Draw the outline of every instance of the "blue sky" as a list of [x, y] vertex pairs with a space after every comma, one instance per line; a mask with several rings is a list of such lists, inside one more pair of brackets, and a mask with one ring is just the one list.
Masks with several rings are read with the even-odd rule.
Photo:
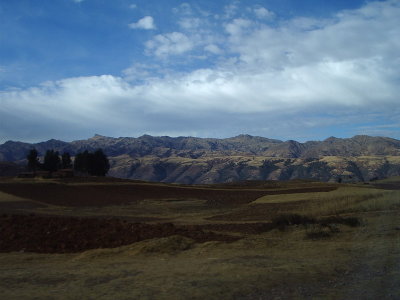
[[381, 135], [400, 138], [400, 0], [377, 1], [279, 0], [208, 1], [44, 0], [0, 0], [0, 143], [8, 140], [39, 141], [54, 138], [70, 141], [89, 137], [96, 133], [111, 136], [139, 136], [143, 134], [178, 136], [229, 137], [243, 133], [281, 139], [318, 140], [331, 136], [348, 137], [358, 134]]

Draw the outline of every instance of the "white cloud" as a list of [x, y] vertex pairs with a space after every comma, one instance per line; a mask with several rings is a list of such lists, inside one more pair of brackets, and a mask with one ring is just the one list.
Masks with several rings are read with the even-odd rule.
[[202, 24], [202, 20], [199, 18], [183, 18], [179, 20], [178, 23], [182, 29], [187, 30], [195, 30], [199, 29]]
[[206, 46], [205, 45], [204, 50], [209, 52], [213, 54], [222, 54], [223, 51], [216, 45], [214, 44], [210, 44]]
[[286, 25], [287, 26], [292, 30], [309, 31], [313, 30], [322, 29], [327, 26], [334, 24], [334, 20], [323, 19], [319, 19], [303, 17], [298, 17], [289, 21]]
[[[343, 12], [331, 20], [295, 19], [278, 27], [271, 27], [264, 25], [249, 27], [249, 20], [237, 19], [226, 25], [226, 29], [230, 36], [229, 48], [232, 52], [237, 53], [241, 61], [249, 67], [283, 69], [295, 68], [301, 66], [306, 66], [312, 70], [313, 66], [317, 72], [321, 63], [328, 61], [332, 63], [353, 62], [364, 59], [374, 63], [376, 67], [386, 65], [383, 69], [392, 70], [398, 56], [394, 54], [400, 50], [400, 43], [396, 37], [400, 35], [400, 9], [398, 1], [369, 3], [364, 9]], [[373, 8], [367, 10], [368, 6]]]
[[219, 58], [216, 63], [184, 73], [171, 70], [158, 76], [157, 60], [150, 64], [137, 63], [124, 70], [124, 78], [109, 76], [99, 76], [67, 79], [26, 90], [0, 93], [0, 117], [7, 115], [9, 122], [17, 127], [17, 116], [23, 116], [37, 122], [57, 123], [59, 118], [67, 124], [78, 124], [83, 128], [114, 128], [119, 136], [121, 128], [126, 128], [130, 135], [137, 133], [174, 132], [178, 135], [193, 132], [206, 135], [212, 131], [222, 135], [247, 132], [262, 135], [287, 136], [301, 134], [301, 127], [310, 130], [325, 126], [352, 126], [367, 119], [373, 122], [383, 118], [397, 125], [400, 118], [399, 97], [400, 93], [399, 60], [400, 46], [400, 1], [370, 2], [361, 9], [342, 12], [330, 19], [297, 18], [269, 26], [259, 21], [237, 18], [219, 23], [223, 31], [217, 34], [204, 27], [201, 18], [199, 27], [181, 26], [184, 31], [156, 35], [145, 44], [147, 55], [160, 59], [171, 58], [169, 66], [181, 61], [183, 55], [188, 57], [198, 50]]
[[73, 0], [73, 2], [78, 3], [85, 1], [83, 0]]
[[153, 63], [154, 64], [149, 64], [137, 62], [122, 71], [123, 75], [123, 79], [129, 82], [135, 82], [142, 83], [144, 82], [148, 84], [150, 82], [163, 77], [168, 76], [168, 74], [172, 72], [171, 70], [162, 65]]
[[239, 19], [235, 19], [230, 23], [228, 23], [225, 27], [226, 31], [232, 36], [236, 37], [237, 36], [241, 36], [247, 28], [249, 28], [253, 23], [249, 20], [241, 18], [237, 18]]
[[222, 17], [225, 19], [230, 19], [237, 15], [237, 13], [239, 9], [239, 1], [235, 1], [230, 4], [225, 6], [224, 9], [224, 14]]
[[129, 24], [129, 27], [133, 29], [140, 29], [149, 30], [156, 29], [156, 26], [155, 26], [153, 17], [150, 16], [146, 16], [134, 23]]
[[[203, 10], [196, 5], [193, 6], [184, 2], [183, 4], [173, 9], [173, 11], [176, 15], [176, 23], [179, 27], [179, 32], [174, 32], [161, 35], [154, 37], [146, 43], [146, 53], [162, 59], [164, 63], [168, 61], [168, 56], [173, 56], [180, 55], [180, 65], [193, 63], [208, 60], [208, 64], [212, 59], [216, 59], [216, 54], [221, 55], [223, 52], [218, 44], [222, 42], [225, 38], [218, 33], [218, 29], [215, 28], [216, 24], [212, 15], [208, 12]], [[168, 46], [172, 44], [180, 45], [175, 50]], [[170, 63], [174, 65], [174, 57], [171, 57]], [[164, 51], [168, 49], [172, 51]], [[180, 36], [175, 35], [178, 33]], [[172, 39], [173, 35], [176, 36]]]
[[193, 43], [185, 34], [178, 32], [174, 32], [161, 35], [157, 35], [151, 40], [146, 42], [146, 47], [147, 53], [156, 55], [155, 56], [163, 58], [171, 55], [175, 55], [182, 54], [189, 51], [194, 47]]
[[275, 14], [272, 12], [261, 6], [256, 6], [258, 7], [253, 8], [253, 11], [256, 17], [260, 19], [270, 19], [274, 18]]
[[183, 3], [177, 7], [173, 8], [172, 11], [173, 13], [181, 15], [190, 16], [194, 13], [193, 12], [191, 5], [187, 3]]
[[[396, 110], [398, 99], [392, 95], [399, 90], [382, 82], [376, 82], [376, 77], [369, 78], [369, 72], [362, 77], [349, 82], [347, 77], [343, 79], [348, 86], [336, 80], [341, 73], [341, 67], [349, 75], [357, 75], [358, 72], [351, 74], [353, 66], [320, 65], [319, 74], [312, 69], [299, 69], [277, 74], [267, 72], [254, 75], [247, 73], [238, 74], [231, 71], [201, 69], [181, 77], [153, 79], [143, 84], [133, 85], [121, 78], [110, 76], [101, 76], [74, 78], [48, 83], [39, 87], [21, 91], [8, 92], [0, 94], [0, 115], [6, 115], [10, 127], [18, 128], [19, 117], [34, 124], [51, 124], [52, 128], [64, 134], [66, 128], [77, 128], [69, 133], [74, 137], [79, 136], [84, 132], [88, 135], [93, 128], [105, 133], [114, 130], [113, 135], [131, 135], [145, 133], [174, 132], [178, 135], [190, 134], [194, 131], [201, 135], [208, 135], [215, 130], [221, 135], [227, 136], [242, 132], [279, 136], [294, 134], [288, 126], [302, 127], [311, 130], [318, 127], [346, 123], [349, 115], [354, 117], [349, 121], [364, 121], [369, 114], [373, 115], [378, 113], [400, 117], [400, 111]], [[330, 112], [330, 117], [321, 118], [317, 114]], [[144, 66], [137, 66], [137, 70]]]

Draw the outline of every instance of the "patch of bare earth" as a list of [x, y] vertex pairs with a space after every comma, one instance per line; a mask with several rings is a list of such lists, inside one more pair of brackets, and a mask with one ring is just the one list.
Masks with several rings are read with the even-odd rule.
[[208, 189], [177, 187], [164, 185], [140, 184], [135, 184], [89, 185], [75, 185], [52, 183], [2, 183], [0, 186], [0, 191], [20, 197], [54, 205], [84, 207], [96, 207], [134, 203], [146, 199], [166, 199], [170, 198], [181, 199], [198, 199], [207, 200], [210, 205], [233, 205], [249, 203], [266, 194], [264, 191], [239, 191]]
[[68, 253], [85, 251], [89, 249], [118, 247], [148, 239], [165, 237], [175, 235], [180, 235], [192, 239], [196, 242], [218, 241], [231, 242], [237, 240], [237, 237], [205, 231], [198, 227], [192, 226], [176, 226], [171, 223], [150, 224], [140, 223], [131, 223], [116, 219], [108, 219], [82, 218], [49, 216], [49, 217], [40, 216], [10, 215], [12, 216], [3, 215], [0, 219], [0, 230], [1, 234], [0, 245], [0, 252], [24, 251], [28, 252], [45, 253]]

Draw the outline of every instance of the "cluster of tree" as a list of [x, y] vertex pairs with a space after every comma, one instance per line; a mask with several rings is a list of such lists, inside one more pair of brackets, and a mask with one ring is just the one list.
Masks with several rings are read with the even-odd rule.
[[105, 176], [107, 173], [110, 167], [108, 159], [100, 148], [93, 153], [86, 151], [79, 153], [75, 156], [74, 164], [72, 164], [72, 160], [70, 155], [68, 152], [64, 152], [60, 157], [59, 151], [47, 150], [44, 157], [43, 163], [40, 163], [37, 150], [35, 149], [31, 149], [27, 156], [29, 170], [35, 172], [38, 170], [43, 170], [51, 172], [54, 172], [60, 169], [68, 169], [73, 167], [74, 170], [94, 176]]
[[108, 158], [100, 148], [93, 153], [86, 151], [79, 153], [75, 156], [74, 165], [74, 169], [81, 172], [86, 173], [93, 176], [105, 176], [108, 171], [110, 167]]
[[62, 169], [72, 168], [72, 162], [70, 154], [66, 152], [63, 153], [60, 158], [59, 152], [52, 150], [47, 150], [45, 154], [43, 163], [40, 163], [39, 160], [38, 153], [36, 149], [31, 149], [27, 155], [28, 165], [28, 169], [31, 171], [43, 170], [47, 171], [54, 172], [61, 168]]

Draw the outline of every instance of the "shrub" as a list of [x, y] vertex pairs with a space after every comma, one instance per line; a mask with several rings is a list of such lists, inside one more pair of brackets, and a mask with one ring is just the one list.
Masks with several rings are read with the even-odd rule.
[[303, 225], [314, 224], [316, 223], [316, 219], [302, 215], [296, 214], [282, 214], [284, 215], [277, 216], [272, 222], [274, 228], [279, 228], [277, 229], [284, 230], [287, 226], [296, 225]]
[[345, 217], [337, 216], [333, 216], [331, 217], [325, 218], [319, 221], [321, 222], [318, 222], [322, 225], [337, 224], [341, 224], [346, 225], [352, 227], [356, 227], [361, 225], [359, 218], [355, 217]]
[[332, 230], [328, 227], [323, 227], [320, 226], [312, 228], [310, 231], [307, 231], [306, 236], [306, 238], [314, 240], [316, 240], [330, 238], [333, 234]]
[[334, 216], [318, 219], [298, 214], [283, 214], [278, 216], [272, 220], [272, 228], [277, 228], [280, 230], [285, 230], [287, 226], [297, 225], [301, 225], [305, 226], [310, 225], [319, 225], [320, 227], [324, 227], [330, 230], [330, 233], [339, 232], [339, 229], [334, 225], [339, 224], [354, 227], [361, 225], [361, 223], [359, 219], [355, 217], [348, 217]]

